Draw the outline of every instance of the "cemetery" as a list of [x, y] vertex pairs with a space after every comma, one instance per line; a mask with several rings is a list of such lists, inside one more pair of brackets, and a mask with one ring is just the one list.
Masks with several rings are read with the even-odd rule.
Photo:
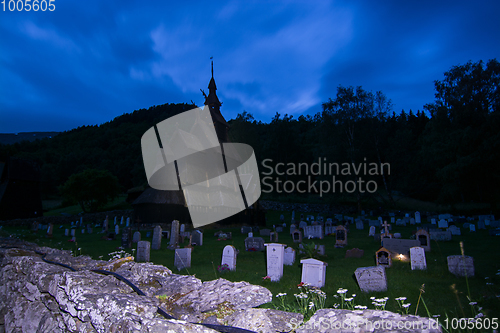
[[[251, 329], [253, 324], [238, 322], [238, 318], [251, 317], [252, 311], [270, 311], [287, 310], [286, 320], [307, 323], [319, 320], [328, 314], [322, 308], [339, 310], [338, 317], [347, 315], [342, 311], [362, 309], [362, 316], [372, 316], [375, 310], [386, 310], [397, 316], [416, 313], [420, 317], [442, 318], [446, 316], [473, 317], [480, 313], [494, 319], [500, 312], [500, 249], [497, 236], [490, 235], [492, 227], [488, 225], [471, 232], [460, 223], [455, 223], [447, 228], [432, 228], [430, 218], [426, 227], [426, 214], [419, 214], [414, 224], [399, 225], [380, 222], [374, 218], [359, 218], [355, 221], [348, 216], [317, 221], [296, 221], [297, 226], [282, 227], [281, 233], [273, 227], [283, 214], [285, 221], [291, 221], [292, 211], [268, 211], [267, 227], [229, 226], [221, 228], [216, 225], [208, 225], [195, 230], [179, 221], [139, 228], [132, 221], [128, 227], [119, 222], [121, 217], [111, 215], [104, 221], [86, 219], [70, 224], [42, 224], [38, 223], [19, 228], [3, 224], [1, 229], [2, 237], [0, 255], [14, 263], [17, 256], [41, 266], [40, 256], [22, 257], [29, 252], [8, 247], [15, 241], [36, 243], [52, 254], [51, 260], [77, 267], [101, 268], [116, 272], [137, 282], [155, 302], [144, 303], [150, 314], [156, 303], [163, 305], [167, 313], [194, 323], [205, 320], [203, 313], [226, 312], [233, 315], [215, 315], [226, 320], [211, 319], [213, 324], [230, 323]], [[234, 296], [230, 307], [221, 299], [215, 300], [212, 307], [204, 303], [204, 292], [221, 288], [227, 292], [239, 284], [243, 290], [254, 290], [257, 300], [250, 305], [241, 305], [238, 297]], [[195, 290], [174, 304], [168, 301], [175, 293], [167, 288]], [[308, 295], [315, 305], [312, 309], [301, 308], [300, 298], [294, 295]], [[176, 308], [185, 304], [194, 307], [190, 315]], [[97, 283], [90, 281], [89, 273], [82, 277], [90, 287]], [[398, 300], [405, 296], [408, 313]], [[420, 296], [425, 300], [425, 306], [416, 307]], [[111, 282], [98, 275], [103, 286]], [[145, 275], [137, 278], [138, 266]], [[296, 216], [307, 216], [306, 212], [295, 212]], [[321, 294], [313, 293], [314, 288], [321, 288]], [[90, 232], [80, 233], [80, 225]], [[385, 300], [383, 306], [372, 299]], [[476, 301], [478, 306], [462, 306]], [[166, 284], [162, 279], [170, 279], [172, 284]], [[161, 279], [154, 276], [163, 271]], [[390, 238], [397, 233], [401, 238]], [[1, 270], [10, 265], [4, 263]], [[316, 298], [324, 293], [324, 298]]]

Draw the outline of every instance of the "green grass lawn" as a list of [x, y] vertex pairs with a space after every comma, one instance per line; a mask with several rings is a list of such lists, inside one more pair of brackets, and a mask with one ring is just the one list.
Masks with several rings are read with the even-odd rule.
[[[468, 279], [471, 296], [489, 317], [500, 317], [500, 275], [500, 238], [489, 236], [487, 230], [478, 230], [475, 234], [462, 229], [462, 236], [454, 236], [451, 242], [441, 242], [431, 241], [431, 252], [426, 252], [427, 271], [412, 271], [409, 262], [393, 261], [393, 266], [386, 270], [388, 286], [388, 292], [363, 294], [357, 285], [354, 275], [355, 268], [375, 265], [374, 254], [381, 244], [368, 235], [368, 228], [357, 230], [352, 225], [348, 237], [348, 246], [341, 248], [334, 248], [335, 238], [328, 235], [325, 239], [306, 241], [326, 245], [326, 256], [319, 258], [328, 263], [326, 274], [326, 284], [322, 289], [327, 295], [326, 306], [331, 307], [340, 301], [334, 297], [340, 287], [348, 290], [347, 295], [356, 294], [355, 303], [373, 309], [370, 297], [390, 297], [385, 309], [396, 312], [400, 309], [395, 299], [404, 296], [411, 305], [409, 313], [414, 314], [421, 286], [425, 285], [422, 296], [431, 314], [443, 317], [447, 314], [451, 318], [472, 317], [471, 308], [467, 299], [468, 292], [465, 278], [458, 278], [448, 272], [446, 256], [460, 254], [459, 242], [464, 241], [465, 254], [474, 257], [475, 277]], [[301, 267], [297, 244], [293, 243], [288, 233], [288, 227], [279, 236], [279, 242], [295, 248], [297, 255], [295, 264], [291, 266], [284, 266], [284, 274], [280, 282], [271, 282], [262, 278], [267, 275], [265, 252], [245, 252], [244, 240], [247, 236], [240, 233], [240, 228], [227, 228], [222, 230], [232, 232], [233, 239], [219, 242], [213, 235], [215, 231], [208, 226], [204, 232], [203, 246], [193, 248], [191, 267], [178, 272], [174, 265], [174, 251], [167, 250], [168, 240], [164, 239], [160, 250], [151, 250], [151, 262], [167, 266], [175, 273], [194, 275], [204, 281], [222, 277], [231, 281], [245, 281], [266, 287], [275, 295], [279, 293], [287, 293], [286, 299], [289, 304], [295, 303], [294, 293], [299, 293], [297, 286], [301, 281]], [[56, 248], [72, 249], [78, 254], [89, 255], [95, 259], [109, 259], [108, 254], [117, 250], [121, 244], [120, 237], [113, 241], [101, 240], [101, 235], [95, 229], [93, 234], [82, 234], [77, 232], [77, 244], [68, 242], [69, 237], [63, 236], [67, 225], [60, 229], [56, 226], [53, 239], [46, 238], [45, 232], [31, 233], [26, 226], [25, 230], [3, 227], [2, 233], [14, 233], [25, 240]], [[236, 271], [221, 274], [216, 270], [221, 261], [222, 251], [225, 245], [232, 245], [239, 250]], [[282, 213], [286, 216], [286, 221], [290, 221], [290, 212], [277, 212], [268, 212], [268, 224], [276, 223]], [[346, 250], [356, 247], [364, 250], [364, 256], [360, 258], [345, 258]], [[391, 232], [400, 232], [403, 238], [409, 238], [414, 227], [410, 226], [405, 227], [395, 226]], [[418, 316], [428, 316], [421, 300], [418, 310]], [[277, 298], [273, 298], [273, 304], [267, 304], [263, 307], [273, 307], [278, 304]], [[152, 237], [146, 238], [146, 232], [142, 230], [142, 240], [152, 241]], [[132, 254], [132, 248], [126, 251]], [[300, 216], [300, 212], [296, 212], [296, 216]]]

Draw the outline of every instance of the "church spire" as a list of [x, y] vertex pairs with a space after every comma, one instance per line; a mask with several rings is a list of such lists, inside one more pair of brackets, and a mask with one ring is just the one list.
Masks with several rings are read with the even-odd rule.
[[215, 126], [218, 138], [220, 142], [228, 142], [228, 137], [227, 132], [229, 125], [225, 120], [220, 111], [220, 107], [222, 104], [219, 100], [216, 94], [217, 87], [215, 83], [213, 67], [213, 57], [211, 57], [211, 72], [212, 76], [208, 85], [209, 93], [205, 100], [204, 104], [208, 106]]

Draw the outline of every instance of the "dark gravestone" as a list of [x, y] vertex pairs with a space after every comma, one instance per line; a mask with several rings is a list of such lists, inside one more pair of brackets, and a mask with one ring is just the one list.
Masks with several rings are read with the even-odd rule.
[[131, 248], [132, 246], [132, 236], [131, 229], [130, 227], [123, 229], [121, 241], [121, 245], [124, 249]]
[[352, 248], [354, 249], [347, 250], [346, 253], [345, 258], [359, 258], [363, 257], [364, 254], [364, 250], [356, 248]]

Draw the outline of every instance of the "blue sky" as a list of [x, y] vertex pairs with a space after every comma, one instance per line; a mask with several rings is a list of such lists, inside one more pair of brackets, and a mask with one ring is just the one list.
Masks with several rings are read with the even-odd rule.
[[248, 1], [221, 2], [213, 1], [170, 2], [166, 1], [64, 1], [56, 0], [54, 12], [11, 12], [0, 7], [0, 133], [34, 131], [65, 131], [79, 126], [100, 124], [124, 113], [164, 103], [194, 102], [201, 106], [204, 100], [199, 88], [206, 90], [210, 77], [210, 57], [214, 56], [214, 67], [219, 99], [224, 103], [221, 110], [227, 120], [246, 110], [257, 119], [268, 123], [276, 112], [297, 116], [321, 111], [321, 103], [335, 97], [337, 85], [362, 87], [373, 92], [380, 90], [393, 102], [395, 111], [422, 110], [423, 105], [434, 101], [434, 80], [443, 79], [443, 73], [456, 65], [500, 57], [500, 1], [298, 1], [294, 2]]

